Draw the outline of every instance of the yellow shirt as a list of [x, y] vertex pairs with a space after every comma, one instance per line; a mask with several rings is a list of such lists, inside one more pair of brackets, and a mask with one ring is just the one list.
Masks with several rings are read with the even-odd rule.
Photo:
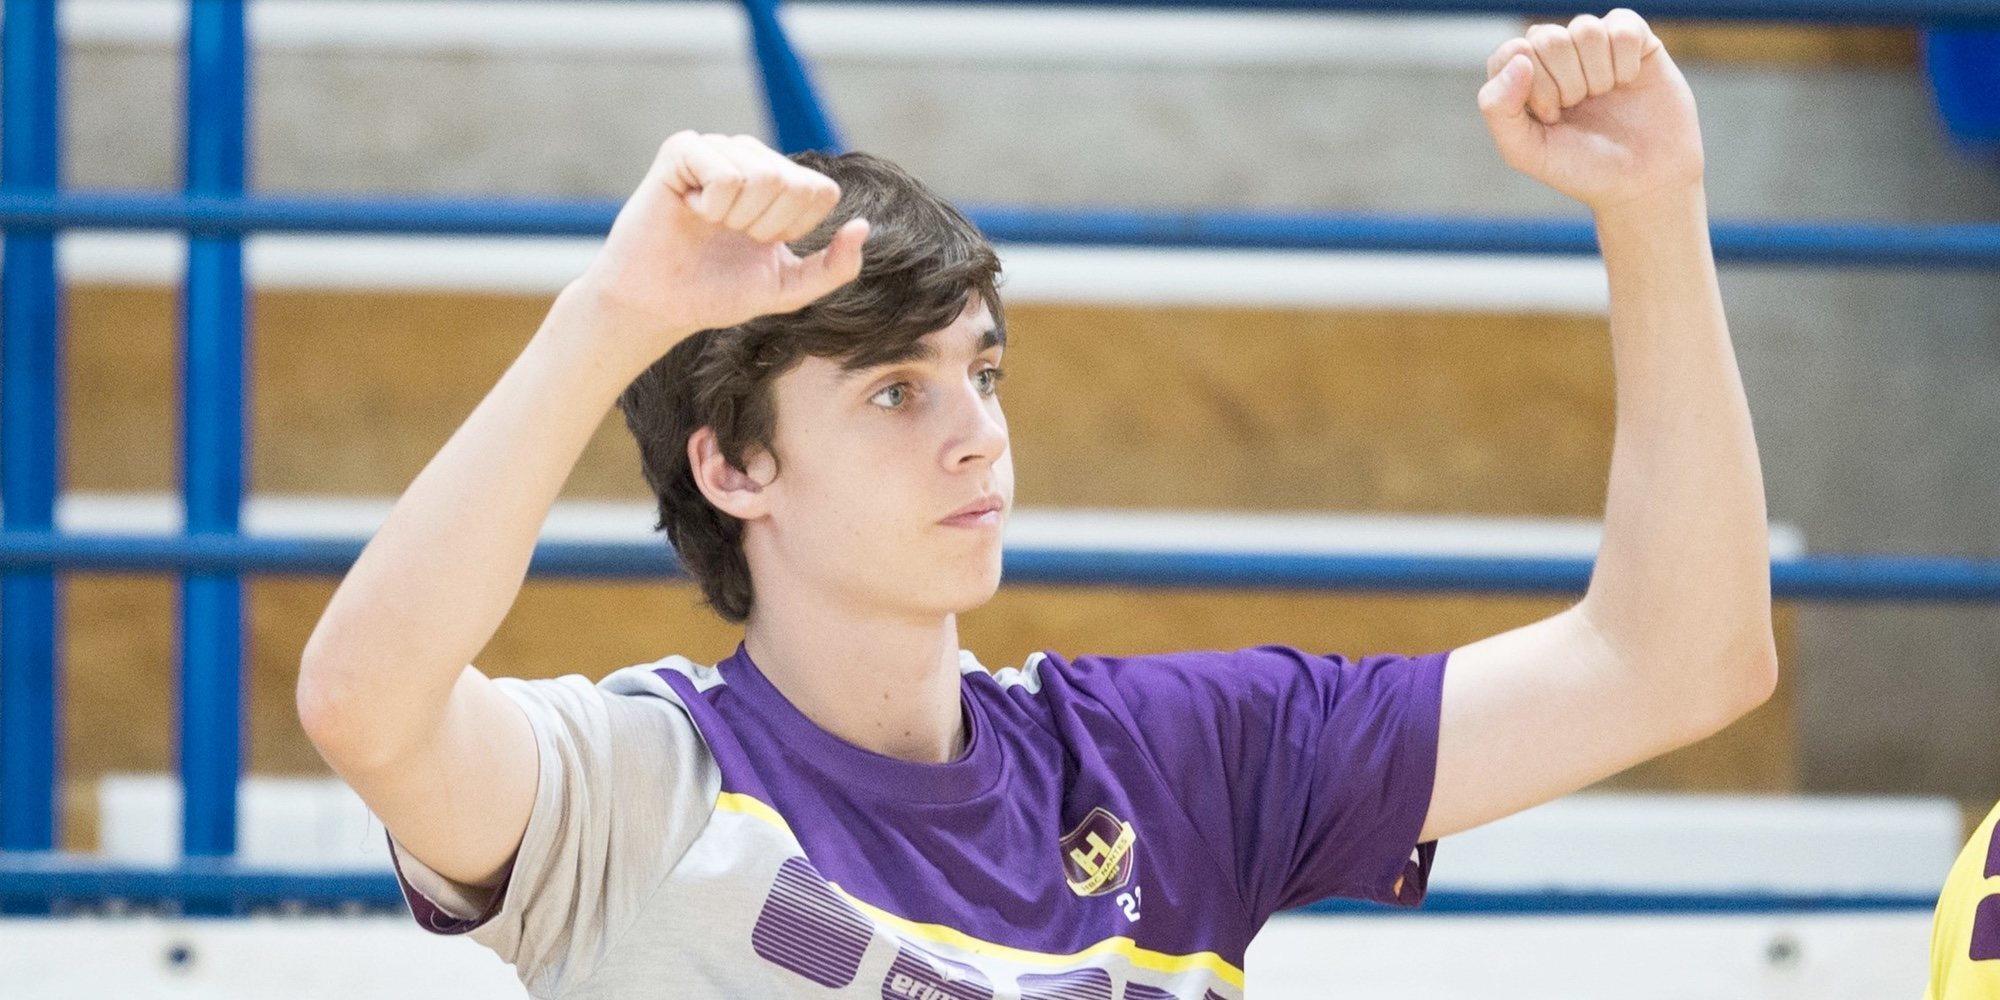
[[2000, 1000], [2000, 804], [1996, 806], [1976, 830], [1951, 869], [1938, 902], [1933, 928], [1931, 978], [1925, 1000]]

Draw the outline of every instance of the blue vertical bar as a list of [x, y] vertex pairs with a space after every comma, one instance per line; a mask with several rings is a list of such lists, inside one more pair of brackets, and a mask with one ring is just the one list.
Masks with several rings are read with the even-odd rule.
[[[7, 231], [0, 273], [0, 498], [5, 502], [0, 527], [9, 532], [51, 530], [59, 475], [59, 414], [60, 292], [56, 277], [54, 231], [48, 228]], [[0, 850], [51, 850], [58, 818], [58, 605], [54, 573], [19, 570], [0, 576]], [[53, 192], [59, 184], [59, 48], [54, 0], [6, 0], [0, 46], [0, 186], [10, 192]]]
[[1989, 156], [2000, 152], [2000, 29], [1927, 29], [1922, 32], [1923, 60], [1938, 109], [1959, 149], [1971, 156]]
[[751, 31], [754, 51], [762, 78], [779, 150], [787, 154], [810, 150], [836, 154], [842, 149], [803, 63], [790, 43], [777, 14], [778, 0], [743, 0]]
[[[189, 238], [188, 272], [183, 305], [183, 494], [189, 535], [237, 534], [243, 486], [245, 301], [240, 235], [192, 233]], [[182, 575], [180, 771], [184, 792], [183, 849], [188, 856], [231, 855], [236, 849], [237, 787], [241, 764], [242, 602], [239, 579], [234, 572], [193, 572]], [[244, 187], [246, 95], [246, 50], [243, 0], [191, 0], [187, 55], [186, 192], [191, 196], [238, 195]]]

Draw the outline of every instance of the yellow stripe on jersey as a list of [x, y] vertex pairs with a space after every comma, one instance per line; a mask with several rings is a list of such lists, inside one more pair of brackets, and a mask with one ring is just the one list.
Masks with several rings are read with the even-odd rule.
[[925, 941], [948, 945], [971, 953], [988, 955], [1024, 964], [1048, 966], [1073, 966], [1088, 958], [1102, 954], [1118, 954], [1137, 967], [1168, 974], [1181, 974], [1193, 969], [1206, 970], [1238, 990], [1244, 986], [1243, 971], [1212, 952], [1177, 955], [1140, 948], [1129, 938], [1120, 936], [1104, 939], [1071, 954], [1046, 953], [1015, 948], [973, 937], [948, 926], [915, 922], [884, 911], [853, 896], [840, 886], [831, 883], [834, 889], [872, 918]]
[[738, 813], [757, 819], [777, 828], [796, 842], [796, 839], [785, 820], [776, 810], [759, 800], [745, 794], [724, 792], [719, 794], [716, 806], [719, 810]]
[[2000, 1000], [2000, 804], [1996, 806], [1975, 831], [1951, 869], [1940, 896], [1933, 926], [1931, 977], [1925, 1000]]
[[[1103, 954], [1118, 954], [1136, 967], [1172, 975], [1195, 969], [1207, 970], [1226, 983], [1241, 990], [1244, 985], [1244, 971], [1213, 952], [1178, 955], [1138, 947], [1132, 939], [1120, 936], [1105, 939], [1068, 955], [1020, 949], [977, 938], [948, 926], [912, 921], [884, 910], [857, 898], [836, 883], [828, 883], [836, 892], [874, 919], [918, 939], [1018, 963], [1050, 967], [1073, 966], [1090, 957]], [[716, 809], [740, 814], [771, 825], [797, 841], [784, 818], [773, 807], [744, 793], [719, 793]]]

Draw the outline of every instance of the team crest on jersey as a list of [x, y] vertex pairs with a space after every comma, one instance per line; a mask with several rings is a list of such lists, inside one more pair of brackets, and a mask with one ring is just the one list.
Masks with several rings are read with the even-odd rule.
[[1132, 826], [1101, 807], [1096, 807], [1070, 832], [1060, 839], [1066, 880], [1070, 888], [1080, 896], [1100, 895], [1118, 890], [1127, 884], [1133, 868], [1136, 839]]

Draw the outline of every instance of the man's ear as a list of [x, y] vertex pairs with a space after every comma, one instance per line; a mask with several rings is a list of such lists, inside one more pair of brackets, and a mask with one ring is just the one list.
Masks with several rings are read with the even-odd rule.
[[775, 462], [764, 449], [751, 448], [745, 457], [746, 471], [733, 468], [720, 450], [712, 427], [702, 426], [688, 438], [688, 456], [695, 483], [706, 499], [719, 510], [740, 520], [752, 520], [765, 516], [769, 511], [769, 499], [763, 490], [775, 477]]

